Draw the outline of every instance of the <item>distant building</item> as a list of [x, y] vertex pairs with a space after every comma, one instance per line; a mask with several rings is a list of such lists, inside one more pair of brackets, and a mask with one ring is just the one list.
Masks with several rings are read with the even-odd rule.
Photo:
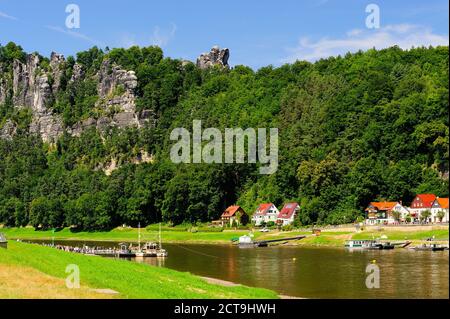
[[[420, 220], [421, 216], [424, 211], [431, 211], [433, 204], [437, 197], [433, 194], [418, 194], [411, 203], [410, 208], [411, 217], [415, 220]], [[429, 216], [427, 221], [431, 221], [431, 216]]]
[[266, 223], [272, 222], [276, 223], [279, 212], [275, 205], [271, 203], [265, 203], [259, 205], [256, 211], [253, 215], [252, 217], [252, 221], [256, 226], [260, 226], [263, 222]]
[[288, 225], [293, 223], [296, 215], [300, 209], [300, 207], [298, 203], [294, 202], [292, 203], [288, 203], [284, 205], [284, 206], [278, 215], [277, 222], [279, 224], [283, 226]]
[[[404, 221], [409, 213], [409, 210], [400, 203], [402, 202], [371, 202], [365, 211], [366, 213], [366, 219], [365, 223], [368, 225], [385, 224], [393, 224], [399, 221]], [[399, 220], [396, 220], [395, 216], [393, 212], [399, 212]]]
[[[432, 222], [445, 222], [445, 223], [449, 222], [449, 198], [441, 198], [437, 197], [433, 203], [431, 209], [431, 218]], [[443, 212], [443, 216], [442, 221], [439, 217], [439, 212]]]
[[238, 225], [244, 224], [243, 225], [247, 224], [249, 220], [248, 215], [240, 206], [232, 205], [234, 206], [230, 206], [222, 213], [221, 218], [222, 223], [224, 226], [228, 224], [230, 226], [231, 226], [236, 223]]

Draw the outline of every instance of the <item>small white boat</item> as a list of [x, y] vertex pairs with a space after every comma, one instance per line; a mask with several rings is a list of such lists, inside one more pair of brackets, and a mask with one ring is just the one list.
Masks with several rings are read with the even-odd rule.
[[253, 241], [251, 237], [247, 235], [246, 235], [239, 237], [238, 243], [239, 247], [243, 248], [254, 247], [254, 245]]

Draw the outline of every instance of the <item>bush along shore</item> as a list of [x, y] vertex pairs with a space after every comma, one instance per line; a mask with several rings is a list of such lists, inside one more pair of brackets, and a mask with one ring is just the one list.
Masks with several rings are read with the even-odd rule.
[[[425, 226], [368, 227], [358, 230], [352, 226], [323, 228], [318, 236], [312, 233], [312, 229], [300, 229], [289, 231], [272, 230], [266, 233], [260, 232], [260, 229], [245, 229], [227, 230], [218, 229], [214, 231], [193, 227], [162, 227], [161, 234], [162, 242], [167, 243], [218, 244], [229, 244], [238, 237], [252, 233], [255, 239], [272, 239], [302, 235], [307, 237], [299, 241], [288, 243], [292, 245], [343, 247], [346, 240], [355, 239], [369, 239], [382, 237], [391, 240], [408, 240], [419, 243], [432, 239], [438, 241], [448, 241], [449, 237], [448, 225], [423, 225]], [[138, 238], [138, 228], [117, 228], [107, 232], [76, 232], [68, 228], [57, 230], [51, 230], [37, 231], [28, 226], [27, 228], [0, 228], [0, 232], [4, 233], [9, 239], [32, 240], [67, 240], [136, 242]], [[141, 241], [158, 241], [159, 233], [157, 225], [153, 225], [141, 230]]]
[[[173, 299], [188, 298], [215, 298], [219, 299], [266, 298], [273, 299], [278, 297], [277, 293], [266, 289], [248, 287], [240, 285], [220, 285], [194, 275], [163, 268], [116, 259], [102, 258], [66, 252], [51, 248], [37, 245], [10, 241], [7, 249], [0, 249], [0, 299], [9, 298], [169, 298]], [[68, 289], [66, 285], [66, 279], [68, 275], [65, 268], [69, 265], [75, 265], [79, 268], [80, 280], [80, 289]]]

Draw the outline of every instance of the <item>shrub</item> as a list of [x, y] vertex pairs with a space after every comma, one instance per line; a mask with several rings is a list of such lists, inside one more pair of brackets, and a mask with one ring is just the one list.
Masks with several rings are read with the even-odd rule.
[[275, 223], [276, 222], [270, 221], [266, 224], [266, 227], [272, 228], [272, 227], [276, 226]]

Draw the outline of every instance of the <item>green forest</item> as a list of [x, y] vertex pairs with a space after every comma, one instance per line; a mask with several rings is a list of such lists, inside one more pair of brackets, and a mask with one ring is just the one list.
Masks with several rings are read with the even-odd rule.
[[[155, 125], [147, 125], [142, 128], [112, 129], [101, 135], [96, 129], [85, 130], [79, 138], [65, 134], [53, 144], [44, 143], [40, 137], [27, 133], [32, 117], [30, 110], [14, 107], [12, 91], [0, 107], [0, 129], [8, 119], [16, 123], [17, 131], [12, 139], [0, 139], [0, 224], [16, 227], [30, 225], [39, 228], [55, 228], [72, 226], [85, 230], [107, 230], [124, 224], [132, 226], [145, 225], [162, 221], [174, 224], [204, 222], [218, 219], [226, 206], [238, 204], [251, 214], [261, 202], [271, 202], [279, 207], [289, 201], [298, 201], [302, 207], [297, 221], [300, 225], [349, 223], [357, 220], [371, 200], [396, 200], [408, 204], [417, 193], [433, 193], [439, 196], [448, 196], [449, 142], [448, 47], [372, 50], [323, 59], [313, 63], [301, 61], [276, 67], [268, 66], [256, 70], [240, 65], [229, 68], [199, 69], [195, 64], [165, 57], [160, 47], [135, 47], [127, 49], [100, 49], [96, 47], [66, 59], [60, 89], [49, 106], [55, 114], [60, 114], [67, 126], [98, 115], [95, 75], [104, 60], [108, 59], [127, 70], [134, 70], [138, 79], [136, 106], [138, 110], [151, 109], [156, 117]], [[190, 130], [194, 119], [201, 120], [203, 127], [230, 128], [279, 128], [279, 168], [274, 175], [260, 175], [257, 164], [175, 164], [170, 161], [170, 133], [173, 128], [184, 127]], [[0, 77], [9, 80], [14, 60], [25, 61], [26, 54], [19, 45], [9, 43], [0, 47]], [[75, 62], [81, 64], [85, 71], [82, 82], [70, 82]], [[144, 151], [153, 156], [152, 163], [136, 164], [131, 160]], [[114, 158], [120, 167], [107, 176], [102, 169]], [[42, 67], [49, 67], [49, 59], [42, 56]]]

